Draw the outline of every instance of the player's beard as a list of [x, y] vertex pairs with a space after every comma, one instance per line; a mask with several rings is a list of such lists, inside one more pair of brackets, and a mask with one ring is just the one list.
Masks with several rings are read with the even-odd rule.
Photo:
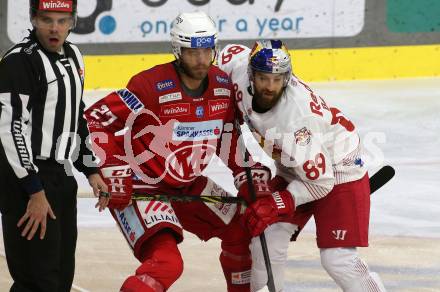
[[180, 61], [180, 65], [184, 74], [185, 74], [191, 78], [197, 80], [203, 80], [207, 75], [211, 64], [207, 65], [199, 65], [190, 67], [189, 65], [182, 61]]
[[281, 88], [278, 92], [274, 91], [270, 91], [264, 90], [259, 91], [255, 89], [254, 97], [258, 106], [259, 107], [265, 110], [268, 110], [275, 106], [281, 97], [284, 91], [284, 88]]

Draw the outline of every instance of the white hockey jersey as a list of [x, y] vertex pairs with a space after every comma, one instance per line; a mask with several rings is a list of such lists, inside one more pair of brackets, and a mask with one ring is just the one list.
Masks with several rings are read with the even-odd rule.
[[266, 153], [274, 159], [278, 174], [290, 182], [287, 188], [295, 198], [296, 206], [325, 197], [335, 185], [357, 180], [363, 177], [367, 171], [361, 158], [362, 152], [359, 136], [353, 123], [336, 108], [325, 102], [323, 98], [317, 95], [304, 83], [292, 74], [290, 81], [278, 103], [270, 110], [264, 113], [258, 113], [252, 109], [252, 97], [250, 89], [250, 83], [247, 71], [249, 54], [251, 50], [245, 46], [232, 44], [225, 47], [218, 56], [218, 66], [229, 74], [236, 89], [236, 99], [243, 118], [262, 146]]

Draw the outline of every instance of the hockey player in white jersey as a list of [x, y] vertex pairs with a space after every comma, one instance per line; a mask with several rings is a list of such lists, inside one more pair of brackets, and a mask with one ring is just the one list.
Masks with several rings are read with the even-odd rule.
[[256, 41], [252, 50], [245, 46], [235, 44], [226, 46], [218, 56], [218, 66], [230, 75], [236, 90], [236, 101], [242, 117], [261, 144], [266, 153], [274, 159], [277, 174], [271, 181], [271, 192], [257, 192], [257, 200], [249, 205], [244, 215], [247, 228], [254, 237], [251, 244], [252, 260], [251, 292], [263, 289], [267, 282], [267, 275], [258, 235], [265, 231], [274, 277], [276, 291], [283, 291], [284, 269], [287, 256], [287, 248], [291, 238], [295, 238], [310, 218], [315, 216], [317, 245], [320, 249], [321, 264], [337, 285], [347, 292], [370, 291], [386, 291], [378, 275], [370, 271], [366, 263], [359, 257], [356, 247], [368, 247], [368, 234], [370, 199], [369, 181], [367, 171], [362, 160], [362, 149], [355, 125], [336, 108], [327, 103], [292, 73], [290, 56], [284, 44], [278, 40]]

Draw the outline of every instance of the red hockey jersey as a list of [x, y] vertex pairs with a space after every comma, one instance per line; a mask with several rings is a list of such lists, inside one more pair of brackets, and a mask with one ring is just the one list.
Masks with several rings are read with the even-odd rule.
[[153, 67], [132, 77], [126, 88], [113, 92], [90, 107], [85, 113], [87, 118], [95, 147], [95, 152], [101, 159], [102, 166], [125, 165], [129, 163], [135, 175], [151, 188], [168, 189], [181, 188], [191, 183], [208, 164], [213, 154], [217, 154], [236, 174], [242, 172], [241, 163], [241, 151], [237, 151], [237, 134], [234, 124], [234, 96], [233, 87], [228, 75], [215, 66], [211, 66], [208, 75], [208, 86], [202, 95], [195, 97], [189, 96], [184, 91], [173, 63], [168, 63]]

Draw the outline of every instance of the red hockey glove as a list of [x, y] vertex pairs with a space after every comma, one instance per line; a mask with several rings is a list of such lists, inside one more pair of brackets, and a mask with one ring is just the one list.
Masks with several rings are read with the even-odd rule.
[[275, 177], [271, 179], [268, 183], [270, 188], [274, 191], [278, 191], [287, 189], [288, 183], [285, 179], [278, 175], [275, 176]]
[[130, 202], [132, 193], [132, 180], [131, 176], [132, 172], [131, 168], [127, 164], [122, 166], [114, 166], [102, 168], [101, 171], [103, 178], [104, 182], [107, 184], [110, 195], [110, 200], [108, 206], [110, 208], [117, 209], [121, 210], [128, 206]]
[[284, 189], [283, 191], [275, 192], [270, 196], [262, 197], [248, 207], [243, 215], [243, 219], [250, 234], [254, 237], [260, 235], [270, 225], [288, 217], [293, 216], [295, 209], [295, 204], [294, 199], [290, 192]]
[[[263, 197], [268, 196], [272, 194], [272, 192], [267, 182], [270, 180], [270, 171], [265, 169], [254, 169], [250, 172], [252, 173], [253, 186], [255, 190], [256, 195], [256, 199]], [[247, 204], [251, 204], [255, 200], [252, 200], [248, 182], [247, 181], [246, 173], [243, 172], [235, 176], [234, 182], [238, 191], [238, 196], [244, 199]]]

